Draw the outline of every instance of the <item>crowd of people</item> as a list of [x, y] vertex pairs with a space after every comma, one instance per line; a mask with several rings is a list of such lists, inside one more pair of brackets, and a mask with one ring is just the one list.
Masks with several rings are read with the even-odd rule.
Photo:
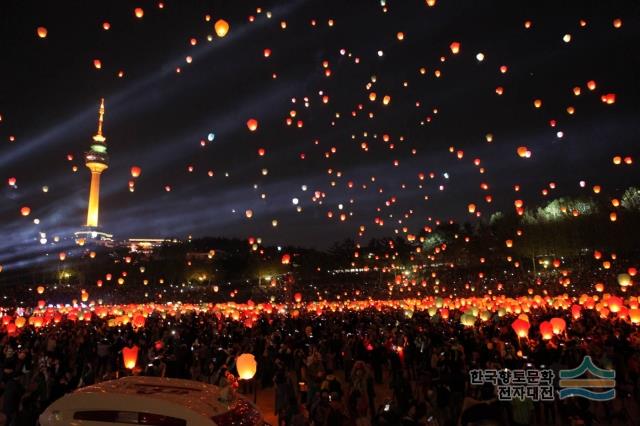
[[[465, 328], [454, 313], [447, 321], [418, 310], [411, 315], [401, 310], [371, 308], [365, 311], [327, 312], [320, 316], [304, 312], [299, 315], [263, 314], [252, 326], [210, 313], [189, 313], [174, 317], [148, 316], [144, 327], [135, 329], [130, 325], [109, 328], [108, 321], [94, 316], [91, 321], [66, 321], [38, 330], [26, 326], [17, 336], [0, 332], [0, 371], [2, 410], [9, 426], [34, 425], [39, 413], [53, 401], [77, 388], [125, 374], [122, 361], [122, 348], [136, 345], [140, 348], [136, 374], [191, 379], [222, 386], [227, 372], [236, 373], [235, 360], [240, 353], [253, 353], [258, 361], [257, 383], [261, 389], [273, 388], [275, 399], [274, 411], [280, 425], [460, 425], [481, 424], [588, 424], [604, 423], [623, 424], [634, 420], [640, 398], [640, 336], [636, 326], [617, 320], [602, 319], [595, 311], [585, 311], [579, 320], [573, 320], [565, 313], [569, 331], [548, 341], [540, 340], [533, 330], [528, 341], [519, 340], [510, 327], [513, 317], [496, 318]], [[615, 369], [617, 398], [608, 402], [592, 402], [578, 397], [539, 403], [530, 399], [499, 400], [493, 384], [471, 385], [469, 370], [482, 369], [572, 368], [578, 365], [585, 355], [590, 355], [598, 366]], [[532, 331], [539, 322], [559, 312], [542, 312], [531, 316]]]

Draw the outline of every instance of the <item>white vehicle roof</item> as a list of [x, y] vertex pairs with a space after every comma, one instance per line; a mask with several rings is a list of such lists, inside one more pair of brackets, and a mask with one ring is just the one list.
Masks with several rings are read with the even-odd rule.
[[216, 425], [211, 418], [231, 411], [235, 413], [235, 424], [250, 425], [261, 424], [262, 417], [252, 404], [242, 398], [238, 398], [230, 403], [220, 401], [220, 388], [199, 382], [177, 379], [133, 376], [85, 387], [66, 395], [47, 408], [40, 418], [42, 426], [71, 425], [155, 424], [146, 422], [114, 420], [106, 421], [97, 421], [93, 419], [78, 419], [78, 412], [88, 413], [95, 412], [147, 413], [168, 416], [186, 421], [186, 425]]

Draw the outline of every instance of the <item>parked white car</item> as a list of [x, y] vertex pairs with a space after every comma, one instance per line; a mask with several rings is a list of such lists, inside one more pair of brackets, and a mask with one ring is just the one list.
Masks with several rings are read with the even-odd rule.
[[251, 402], [239, 396], [229, 403], [221, 399], [221, 389], [216, 386], [187, 380], [152, 377], [138, 377], [134, 376], [100, 383], [96, 385], [84, 387], [57, 400], [44, 411], [39, 420], [40, 426], [105, 426], [128, 425], [179, 426], [265, 426], [261, 413]]

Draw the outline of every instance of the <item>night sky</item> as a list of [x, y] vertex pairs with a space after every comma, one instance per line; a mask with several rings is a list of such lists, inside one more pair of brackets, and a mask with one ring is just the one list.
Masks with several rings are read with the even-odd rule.
[[[635, 1], [439, 1], [432, 7], [418, 0], [367, 1], [300, 0], [271, 2], [166, 0], [162, 6], [153, 1], [41, 1], [3, 0], [0, 4], [0, 236], [0, 263], [9, 263], [13, 252], [36, 250], [41, 231], [50, 239], [79, 230], [85, 220], [90, 175], [82, 157], [96, 131], [99, 98], [106, 98], [105, 126], [110, 164], [102, 176], [100, 223], [118, 239], [140, 237], [261, 236], [264, 243], [325, 247], [338, 239], [357, 236], [360, 225], [365, 227], [361, 242], [376, 236], [415, 233], [438, 220], [478, 221], [497, 211], [513, 209], [514, 198], [531, 207], [560, 196], [592, 193], [592, 185], [602, 185], [601, 197], [619, 196], [626, 187], [639, 184], [640, 118], [640, 7]], [[221, 18], [230, 23], [229, 33], [222, 39], [215, 34], [214, 23]], [[633, 164], [614, 165], [612, 158], [631, 156]], [[258, 119], [258, 130], [250, 132], [245, 122]], [[468, 213], [468, 203], [476, 203], [480, 217]], [[518, 146], [531, 151], [530, 159], [518, 156]], [[142, 168], [141, 177], [131, 178], [131, 166]], [[552, 182], [556, 184], [546, 197], [540, 192]], [[46, 38], [38, 37], [37, 27], [47, 28]], [[602, 102], [607, 94], [615, 94], [615, 102]], [[32, 210], [25, 218], [19, 211], [26, 205]], [[142, 18], [135, 17], [136, 6], [145, 10]], [[135, 192], [129, 192], [128, 181], [135, 180]], [[586, 82], [596, 81], [592, 91]]]

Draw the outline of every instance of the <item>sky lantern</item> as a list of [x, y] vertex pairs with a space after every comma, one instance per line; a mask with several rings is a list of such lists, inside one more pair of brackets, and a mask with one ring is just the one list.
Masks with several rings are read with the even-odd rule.
[[531, 156], [531, 151], [529, 151], [527, 147], [523, 146], [521, 146], [517, 148], [517, 153], [519, 157], [524, 158], [530, 158]]
[[145, 323], [145, 318], [143, 315], [139, 314], [133, 316], [132, 325], [134, 328], [140, 328], [144, 327]]
[[535, 99], [534, 102], [534, 107], [536, 108], [540, 108], [542, 105], [542, 100], [540, 99]]
[[15, 323], [15, 325], [18, 329], [23, 328], [26, 323], [26, 319], [24, 317], [20, 316], [18, 317], [17, 317], [14, 323]]
[[111, 26], [111, 25], [108, 21], [104, 21], [102, 25], [103, 30], [107, 31], [110, 30]]
[[637, 268], [633, 267], [629, 267], [627, 271], [630, 276], [632, 277], [637, 275]]
[[134, 9], [134, 13], [136, 17], [137, 18], [142, 19], [144, 15], [144, 11], [142, 8], [138, 7]]
[[122, 349], [123, 363], [125, 368], [132, 370], [136, 367], [139, 349], [137, 345], [130, 347], [125, 347]]
[[388, 105], [390, 103], [391, 99], [392, 98], [388, 95], [385, 95], [383, 98], [383, 105]]
[[618, 284], [622, 287], [627, 287], [633, 285], [632, 280], [630, 275], [626, 273], [620, 273], [622, 274], [618, 274], [617, 278]]
[[138, 166], [132, 166], [130, 171], [133, 178], [136, 178], [140, 176], [141, 172], [141, 168]]
[[245, 380], [250, 380], [254, 377], [257, 370], [257, 362], [253, 354], [243, 353], [236, 360], [236, 368], [238, 372], [239, 378]]
[[82, 302], [87, 302], [89, 298], [89, 293], [83, 290], [81, 293], [81, 298]]
[[249, 219], [253, 217], [253, 211], [251, 209], [247, 209], [245, 212], [245, 217]]
[[468, 206], [468, 212], [472, 214], [475, 213], [476, 209], [476, 205], [472, 203], [471, 202]]
[[290, 264], [291, 256], [288, 254], [284, 254], [281, 259], [281, 263], [284, 265], [286, 265]]
[[550, 320], [550, 324], [551, 324], [553, 329], [553, 333], [557, 335], [563, 333], [566, 327], [566, 323], [564, 319], [557, 317], [555, 317]]
[[581, 316], [581, 311], [582, 307], [580, 305], [574, 304], [571, 308], [572, 317], [575, 319], [579, 319]]
[[299, 292], [298, 292], [294, 294], [294, 301], [297, 303], [301, 303], [302, 299], [302, 294]]
[[640, 309], [636, 308], [634, 308], [629, 310], [629, 317], [630, 321], [634, 324], [639, 324], [640, 322]]
[[617, 221], [617, 214], [616, 212], [612, 212], [609, 214], [609, 218], [611, 222], [613, 222]]
[[246, 122], [246, 124], [247, 128], [252, 132], [257, 130], [258, 126], [258, 122], [256, 119], [252, 118]]
[[619, 299], [621, 298], [614, 296], [610, 296], [607, 300], [608, 307], [611, 312], [615, 313], [619, 312], [624, 305], [622, 299]]
[[228, 22], [222, 19], [220, 19], [215, 23], [214, 28], [216, 33], [218, 37], [224, 37], [228, 34], [229, 26]]
[[404, 39], [405, 36], [403, 32], [397, 32], [396, 36], [399, 41], [405, 40]]
[[597, 86], [595, 80], [591, 80], [587, 82], [587, 88], [591, 91], [595, 90]]
[[552, 324], [548, 321], [544, 321], [540, 324], [539, 328], [540, 334], [543, 340], [550, 340], [553, 336], [553, 328]]
[[38, 294], [43, 294], [45, 290], [45, 287], [43, 286], [38, 286], [36, 290]]
[[31, 210], [31, 208], [27, 206], [23, 206], [20, 210], [21, 215], [26, 217], [27, 216], [30, 214]]
[[520, 318], [517, 318], [512, 324], [512, 328], [518, 337], [523, 338], [529, 337], [528, 336], [528, 334], [530, 326], [529, 322], [526, 321]]
[[93, 66], [98, 70], [102, 68], [102, 64], [100, 59], [94, 59], [93, 62]]
[[454, 54], [458, 54], [460, 50], [460, 46], [461, 46], [459, 42], [452, 42], [449, 47], [450, 47], [451, 52]]
[[265, 58], [269, 58], [270, 57], [272, 52], [271, 49], [267, 48], [265, 48], [263, 52], [263, 54]]
[[613, 20], [613, 27], [617, 29], [621, 28], [622, 26], [622, 20], [619, 18], [617, 18]]
[[46, 27], [41, 26], [37, 28], [37, 33], [38, 37], [43, 39], [47, 37], [48, 33], [48, 31]]
[[66, 258], [66, 252], [60, 252], [59, 255], [59, 259], [60, 261], [64, 261]]
[[614, 104], [616, 100], [616, 94], [612, 93], [608, 93], [601, 96], [601, 98], [602, 102], [611, 105], [609, 104]]

